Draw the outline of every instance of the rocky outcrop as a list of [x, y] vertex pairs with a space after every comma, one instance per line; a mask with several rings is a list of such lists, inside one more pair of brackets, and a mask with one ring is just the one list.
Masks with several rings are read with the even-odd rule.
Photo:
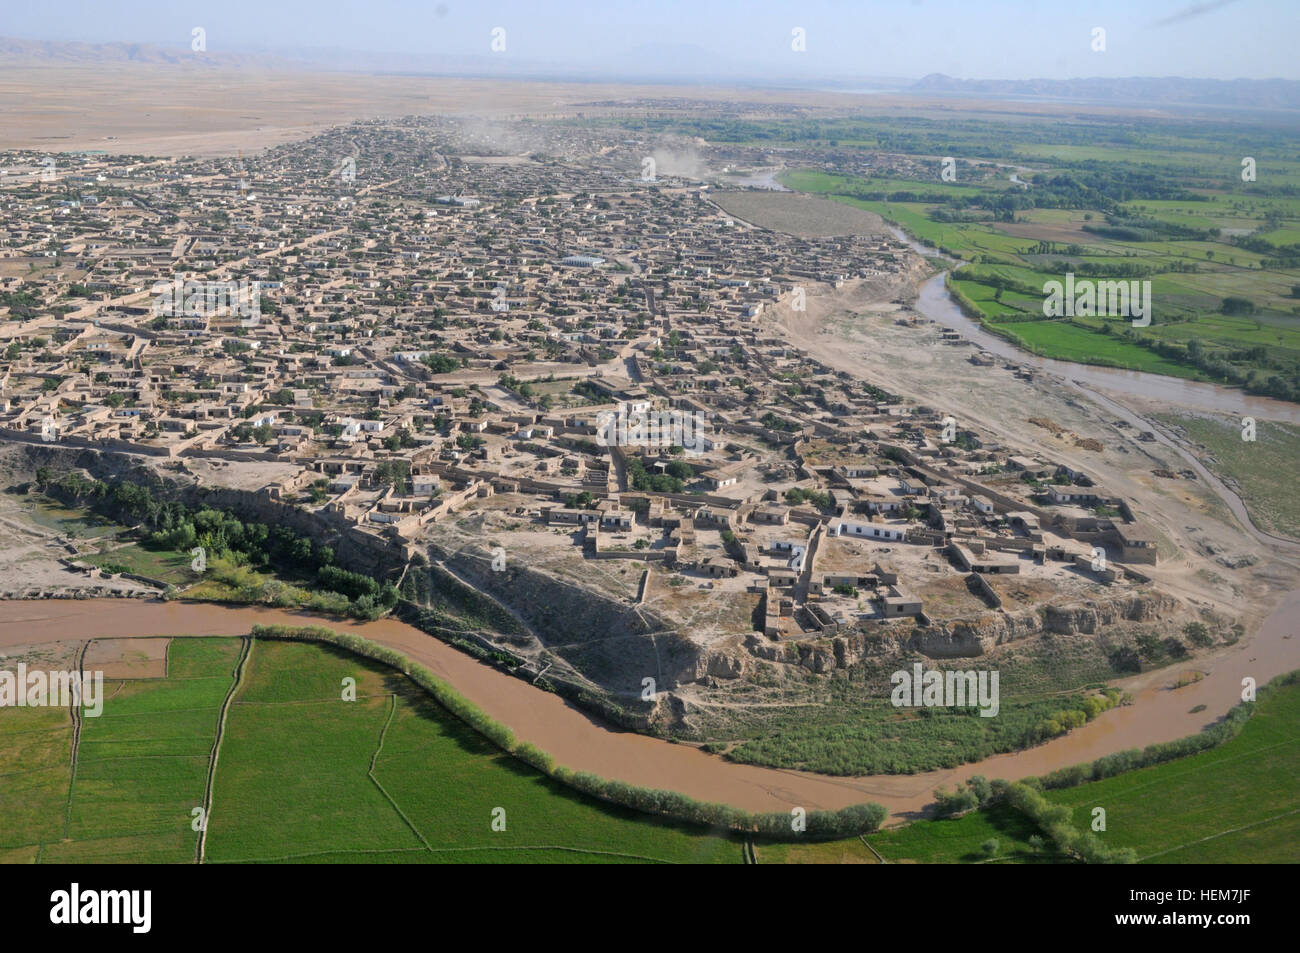
[[1116, 625], [1127, 624], [1149, 627], [1158, 634], [1169, 635], [1192, 617], [1178, 600], [1162, 594], [1141, 594], [1109, 600], [1091, 600], [1075, 605], [1046, 607], [1017, 613], [988, 613], [975, 618], [914, 627], [871, 624], [864, 628], [844, 632], [833, 638], [779, 643], [753, 637], [744, 645], [751, 655], [769, 661], [797, 664], [817, 674], [848, 668], [871, 657], [885, 657], [910, 651], [935, 659], [979, 657], [1011, 642], [1044, 635], [1097, 636]]
[[643, 605], [639, 608], [581, 585], [520, 563], [509, 563], [504, 571], [492, 571], [490, 554], [464, 549], [448, 554], [434, 545], [429, 548], [430, 560], [442, 563], [464, 582], [512, 612], [529, 632], [524, 640], [512, 639], [513, 646], [527, 654], [546, 652], [593, 685], [629, 700], [640, 699], [647, 678], [654, 679], [654, 692], [659, 693], [706, 676], [729, 678], [744, 668], [741, 660], [709, 655], [671, 624]]

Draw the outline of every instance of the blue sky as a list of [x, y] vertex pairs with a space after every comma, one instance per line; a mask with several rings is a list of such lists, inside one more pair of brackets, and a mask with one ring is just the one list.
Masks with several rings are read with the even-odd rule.
[[[866, 76], [919, 77], [935, 71], [965, 78], [1067, 78], [1089, 76], [1168, 76], [1300, 79], [1300, 59], [1294, 52], [1300, 29], [1300, 3], [1295, 0], [930, 0], [621, 0], [582, 3], [575, 0], [367, 0], [222, 0], [216, 3], [175, 0], [3, 0], [0, 36], [93, 42], [130, 41], [188, 48], [191, 27], [205, 28], [209, 51], [285, 50], [328, 47], [444, 57], [489, 57], [492, 28], [506, 29], [506, 56], [523, 63], [618, 74], [658, 70], [808, 80]], [[1093, 27], [1106, 29], [1106, 52], [1091, 50]], [[792, 29], [805, 30], [806, 53], [791, 50]]]

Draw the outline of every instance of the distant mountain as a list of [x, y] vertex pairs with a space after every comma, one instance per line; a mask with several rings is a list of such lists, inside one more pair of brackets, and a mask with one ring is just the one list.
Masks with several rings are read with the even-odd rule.
[[386, 53], [336, 48], [314, 48], [196, 52], [185, 46], [167, 47], [145, 43], [92, 43], [31, 40], [0, 36], [0, 68], [136, 64], [192, 70], [219, 69], [290, 70], [498, 77], [517, 79], [567, 79], [623, 82], [732, 83], [831, 89], [883, 88], [926, 95], [952, 95], [1047, 100], [1123, 106], [1202, 106], [1260, 110], [1300, 110], [1300, 80], [1210, 80], [1173, 77], [1001, 80], [963, 80], [936, 73], [917, 81], [829, 77], [767, 69], [752, 61], [727, 58], [692, 43], [636, 43], [603, 56], [597, 54], [582, 64], [516, 58], [490, 54]]
[[1300, 109], [1300, 81], [1282, 80], [1219, 80], [1166, 77], [1095, 78], [1062, 80], [1039, 79], [1023, 80], [961, 80], [941, 74], [931, 74], [908, 87], [909, 91], [921, 93], [946, 93], [995, 97], [1017, 97], [1097, 103], [1160, 105], [1196, 105], [1229, 106], [1250, 109]]
[[27, 66], [76, 65], [94, 66], [118, 64], [168, 65], [186, 68], [270, 68], [291, 65], [274, 57], [242, 53], [195, 52], [187, 48], [168, 48], [151, 44], [118, 42], [110, 43], [53, 42], [0, 37], [0, 66], [11, 68]]

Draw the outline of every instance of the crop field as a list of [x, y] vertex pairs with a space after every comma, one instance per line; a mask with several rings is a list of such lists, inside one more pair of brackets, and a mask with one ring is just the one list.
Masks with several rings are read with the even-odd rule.
[[[956, 123], [945, 131], [924, 120], [895, 123], [888, 134], [872, 119], [821, 124], [819, 137], [800, 125], [796, 140], [828, 139], [836, 129], [881, 130], [876, 140], [892, 175], [874, 175], [792, 167], [777, 177], [786, 187], [874, 212], [917, 238], [967, 262], [958, 285], [984, 322], [1028, 349], [1048, 358], [1121, 367], [1238, 386], [1271, 396], [1300, 401], [1300, 202], [1291, 193], [1300, 180], [1293, 133], [1273, 129], [1243, 152], [1229, 144], [1241, 131], [1137, 125], [1085, 142], [1076, 141], [1078, 133], [981, 122]], [[1043, 282], [1063, 279], [1066, 272], [1098, 280], [1144, 280], [1152, 282], [1152, 325], [1125, 329], [1123, 342], [1066, 325], [1009, 328], [1004, 318], [1041, 311]], [[979, 160], [1028, 164], [1017, 173], [1030, 188], [1018, 189], [1002, 172], [972, 165]], [[958, 182], [942, 182], [934, 172], [934, 156], [958, 157]], [[1256, 180], [1241, 180], [1242, 155], [1257, 157]]]
[[[72, 715], [64, 708], [5, 708], [0, 716], [0, 863], [196, 862], [200, 845], [191, 812], [205, 803], [206, 779], [216, 750], [204, 862], [597, 862], [740, 863], [745, 853], [742, 838], [660, 820], [581, 795], [502, 753], [392, 670], [332, 648], [300, 643], [252, 640], [241, 671], [242, 639], [185, 638], [170, 640], [167, 677], [107, 681], [103, 715], [84, 718], [74, 760]], [[1300, 831], [1300, 686], [1290, 685], [1268, 695], [1239, 735], [1211, 751], [1092, 783], [1046, 793], [1050, 802], [1071, 808], [1076, 828], [1086, 830], [1098, 805], [1107, 810], [1106, 845], [1135, 848], [1140, 859], [1161, 862], [1286, 861], [1291, 836]], [[878, 863], [876, 851], [891, 863], [990, 862], [1058, 862], [1063, 859], [1032, 821], [1003, 803], [950, 820], [924, 821], [858, 838], [824, 842], [754, 844], [758, 863]], [[228, 696], [231, 702], [218, 740], [219, 709]]]
[[[1095, 807], [1106, 810], [1106, 830], [1096, 835], [1108, 846], [1135, 848], [1140, 863], [1226, 863], [1295, 862], [1295, 837], [1300, 831], [1300, 791], [1294, 782], [1300, 770], [1300, 684], [1283, 687], [1262, 700], [1240, 734], [1215, 749], [1075, 787], [1044, 792], [1049, 802], [1071, 808], [1076, 829], [1090, 831]], [[866, 835], [867, 841], [891, 863], [1034, 862], [1058, 860], [1049, 841], [1029, 840], [1042, 835], [1033, 823], [1005, 805], [997, 804], [954, 819], [922, 821], [905, 827]], [[982, 849], [989, 839], [997, 842], [996, 852]]]
[[991, 327], [1012, 338], [1023, 347], [1037, 354], [1057, 359], [1117, 367], [1188, 378], [1198, 376], [1194, 370], [1159, 356], [1120, 337], [1103, 334], [1063, 321], [1021, 321], [1004, 323], [989, 321]]
[[[509, 757], [439, 707], [409, 681], [380, 666], [331, 649], [298, 643], [254, 642], [226, 718], [214, 778], [204, 862], [678, 862], [741, 863], [742, 840], [656, 819], [579, 794]], [[170, 642], [168, 678], [106, 681], [103, 715], [84, 718], [74, 771], [71, 763], [73, 728], [69, 711], [61, 708], [4, 708], [0, 716], [0, 862], [196, 862], [199, 833], [192, 829], [192, 810], [203, 805], [221, 704], [232, 687], [242, 640], [226, 638], [181, 638]], [[355, 701], [343, 700], [343, 679], [355, 679]], [[492, 829], [496, 809], [503, 810], [504, 830]]]
[[239, 646], [238, 640], [195, 640], [179, 640], [171, 647], [167, 679], [104, 680], [104, 709], [98, 717], [84, 717], [74, 767], [71, 758], [73, 728], [69, 711], [61, 708], [7, 708], [0, 712], [0, 760], [7, 778], [0, 799], [0, 849], [35, 852], [31, 858], [50, 863], [103, 862], [191, 863], [196, 856], [198, 834], [191, 829], [192, 809], [201, 806], [220, 705], [230, 686]]
[[1295, 863], [1295, 834], [1300, 831], [1300, 791], [1295, 782], [1300, 773], [1300, 687], [1290, 686], [1264, 700], [1239, 736], [1218, 748], [1176, 761], [1076, 787], [1047, 793], [1050, 800], [1073, 809], [1075, 825], [1087, 829], [1095, 806], [1106, 809], [1106, 831], [1100, 835], [1109, 845], [1136, 848], [1140, 860], [1161, 863]]

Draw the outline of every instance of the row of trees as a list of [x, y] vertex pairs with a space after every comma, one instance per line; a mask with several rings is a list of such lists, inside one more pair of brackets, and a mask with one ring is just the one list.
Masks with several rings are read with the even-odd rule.
[[[935, 790], [936, 816], [942, 818], [951, 817], [975, 809], [1005, 804], [1027, 817], [1050, 839], [1060, 853], [1090, 863], [1132, 863], [1136, 861], [1136, 852], [1131, 848], [1111, 848], [1090, 832], [1081, 832], [1074, 827], [1068, 806], [1051, 804], [1032, 781], [1011, 782], [1001, 779], [989, 780], [982, 776], [975, 776], [967, 780], [965, 787], [951, 792], [941, 788]], [[996, 843], [991, 851], [985, 842], [985, 853], [996, 854]], [[1030, 838], [1031, 844], [1039, 842], [1039, 837]]]
[[241, 519], [230, 510], [187, 506], [182, 500], [158, 500], [147, 486], [123, 480], [110, 484], [72, 472], [57, 476], [46, 466], [37, 470], [37, 484], [48, 494], [71, 504], [82, 505], [102, 515], [138, 529], [143, 542], [151, 548], [189, 554], [196, 547], [202, 548], [210, 566], [222, 561], [231, 567], [246, 567], [312, 581], [319, 594], [328, 598], [319, 605], [329, 605], [329, 595], [339, 595], [337, 608], [359, 618], [375, 618], [393, 608], [399, 599], [395, 585], [379, 583], [368, 575], [347, 571], [335, 565], [335, 550], [285, 526]]
[[875, 803], [858, 804], [835, 812], [808, 811], [803, 831], [797, 830], [792, 813], [751, 813], [720, 804], [700, 802], [676, 792], [643, 788], [558, 766], [547, 752], [516, 738], [507, 726], [500, 724], [425, 667], [415, 664], [397, 651], [362, 638], [318, 627], [255, 626], [252, 633], [255, 638], [316, 642], [334, 645], [401, 671], [452, 714], [506, 752], [551, 777], [592, 796], [636, 810], [716, 828], [783, 839], [848, 837], [877, 830], [888, 814], [884, 807]]

